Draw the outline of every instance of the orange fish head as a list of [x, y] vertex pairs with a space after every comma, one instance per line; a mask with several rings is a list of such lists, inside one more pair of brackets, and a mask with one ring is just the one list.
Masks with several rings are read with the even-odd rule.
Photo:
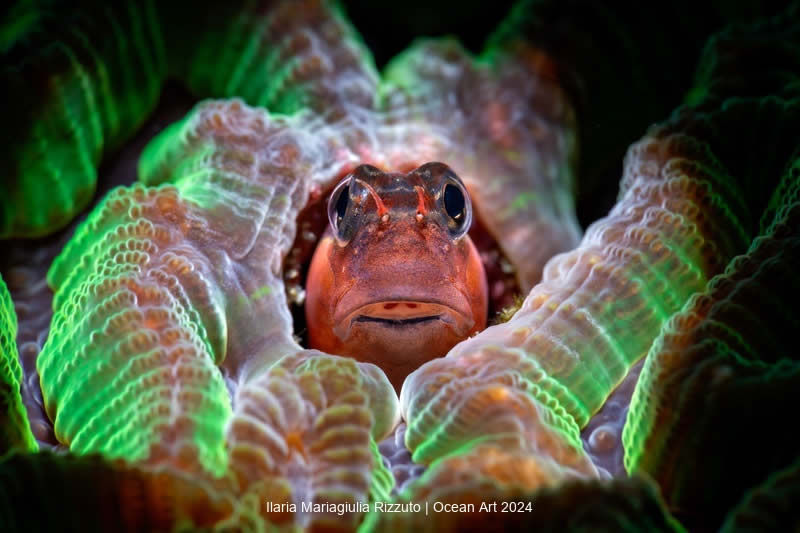
[[328, 204], [329, 227], [313, 255], [307, 279], [306, 317], [311, 347], [334, 354], [352, 357], [381, 367], [398, 390], [406, 376], [426, 361], [444, 355], [457, 343], [484, 328], [487, 318], [488, 294], [486, 276], [478, 252], [467, 234], [472, 220], [472, 208], [468, 193], [460, 178], [445, 164], [432, 162], [405, 174], [384, 172], [367, 164], [359, 166], [335, 187]]

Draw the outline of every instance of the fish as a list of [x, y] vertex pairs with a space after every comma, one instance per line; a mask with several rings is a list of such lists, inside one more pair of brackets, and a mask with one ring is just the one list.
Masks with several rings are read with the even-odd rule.
[[371, 362], [382, 368], [398, 391], [406, 376], [423, 362], [444, 355], [456, 344], [486, 327], [488, 307], [488, 292], [486, 274], [477, 249], [468, 234], [472, 217], [471, 201], [461, 179], [444, 164], [433, 162], [424, 165], [404, 175], [387, 173], [366, 165], [359, 166], [338, 185], [329, 199], [330, 225], [314, 252], [306, 282], [307, 300], [305, 306], [311, 348]]

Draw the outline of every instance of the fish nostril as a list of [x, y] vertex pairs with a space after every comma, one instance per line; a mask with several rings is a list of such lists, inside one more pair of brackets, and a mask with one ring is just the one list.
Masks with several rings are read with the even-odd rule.
[[395, 303], [387, 303], [385, 304], [384, 305], [384, 309], [389, 310], [393, 309], [399, 304]]
[[415, 303], [405, 303], [406, 307], [413, 309], [417, 307], [417, 304]]

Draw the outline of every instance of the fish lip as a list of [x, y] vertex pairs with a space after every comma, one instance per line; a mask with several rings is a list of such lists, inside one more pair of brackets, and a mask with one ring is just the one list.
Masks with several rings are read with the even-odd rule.
[[[335, 321], [334, 332], [339, 338], [343, 340], [349, 337], [352, 327], [357, 323], [374, 324], [389, 328], [402, 328], [423, 327], [441, 322], [455, 330], [466, 332], [470, 330], [474, 324], [474, 320], [470, 312], [459, 309], [449, 303], [436, 298], [428, 298], [391, 297], [372, 300], [358, 305], [339, 315], [343, 318]], [[408, 303], [423, 306], [424, 313], [417, 316], [395, 318], [384, 316], [377, 316], [372, 310], [377, 306], [392, 303]]]
[[377, 317], [361, 314], [351, 319], [351, 322], [372, 322], [382, 324], [391, 327], [400, 327], [419, 324], [435, 320], [440, 320], [442, 315], [428, 315], [404, 319], [394, 319]]
[[437, 312], [455, 313], [472, 320], [473, 310], [470, 297], [464, 290], [451, 280], [437, 284], [432, 287], [422, 287], [418, 285], [408, 285], [404, 283], [395, 283], [384, 290], [371, 290], [370, 285], [375, 286], [388, 285], [384, 279], [378, 279], [375, 283], [353, 284], [340, 294], [335, 300], [332, 315], [333, 323], [338, 324], [353, 316], [359, 310], [379, 305], [393, 303], [414, 303], [424, 306], [440, 308]]

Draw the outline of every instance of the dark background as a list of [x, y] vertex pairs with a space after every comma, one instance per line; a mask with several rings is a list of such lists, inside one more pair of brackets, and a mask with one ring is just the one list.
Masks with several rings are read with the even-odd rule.
[[373, 53], [377, 65], [381, 69], [391, 57], [402, 51], [418, 36], [439, 36], [450, 35], [457, 36], [466, 48], [477, 54], [483, 47], [485, 40], [507, 14], [514, 3], [512, 0], [466, 0], [459, 2], [448, 0], [410, 0], [390, 2], [378, 2], [366, 0], [344, 0], [343, 4], [349, 18], [362, 36]]

